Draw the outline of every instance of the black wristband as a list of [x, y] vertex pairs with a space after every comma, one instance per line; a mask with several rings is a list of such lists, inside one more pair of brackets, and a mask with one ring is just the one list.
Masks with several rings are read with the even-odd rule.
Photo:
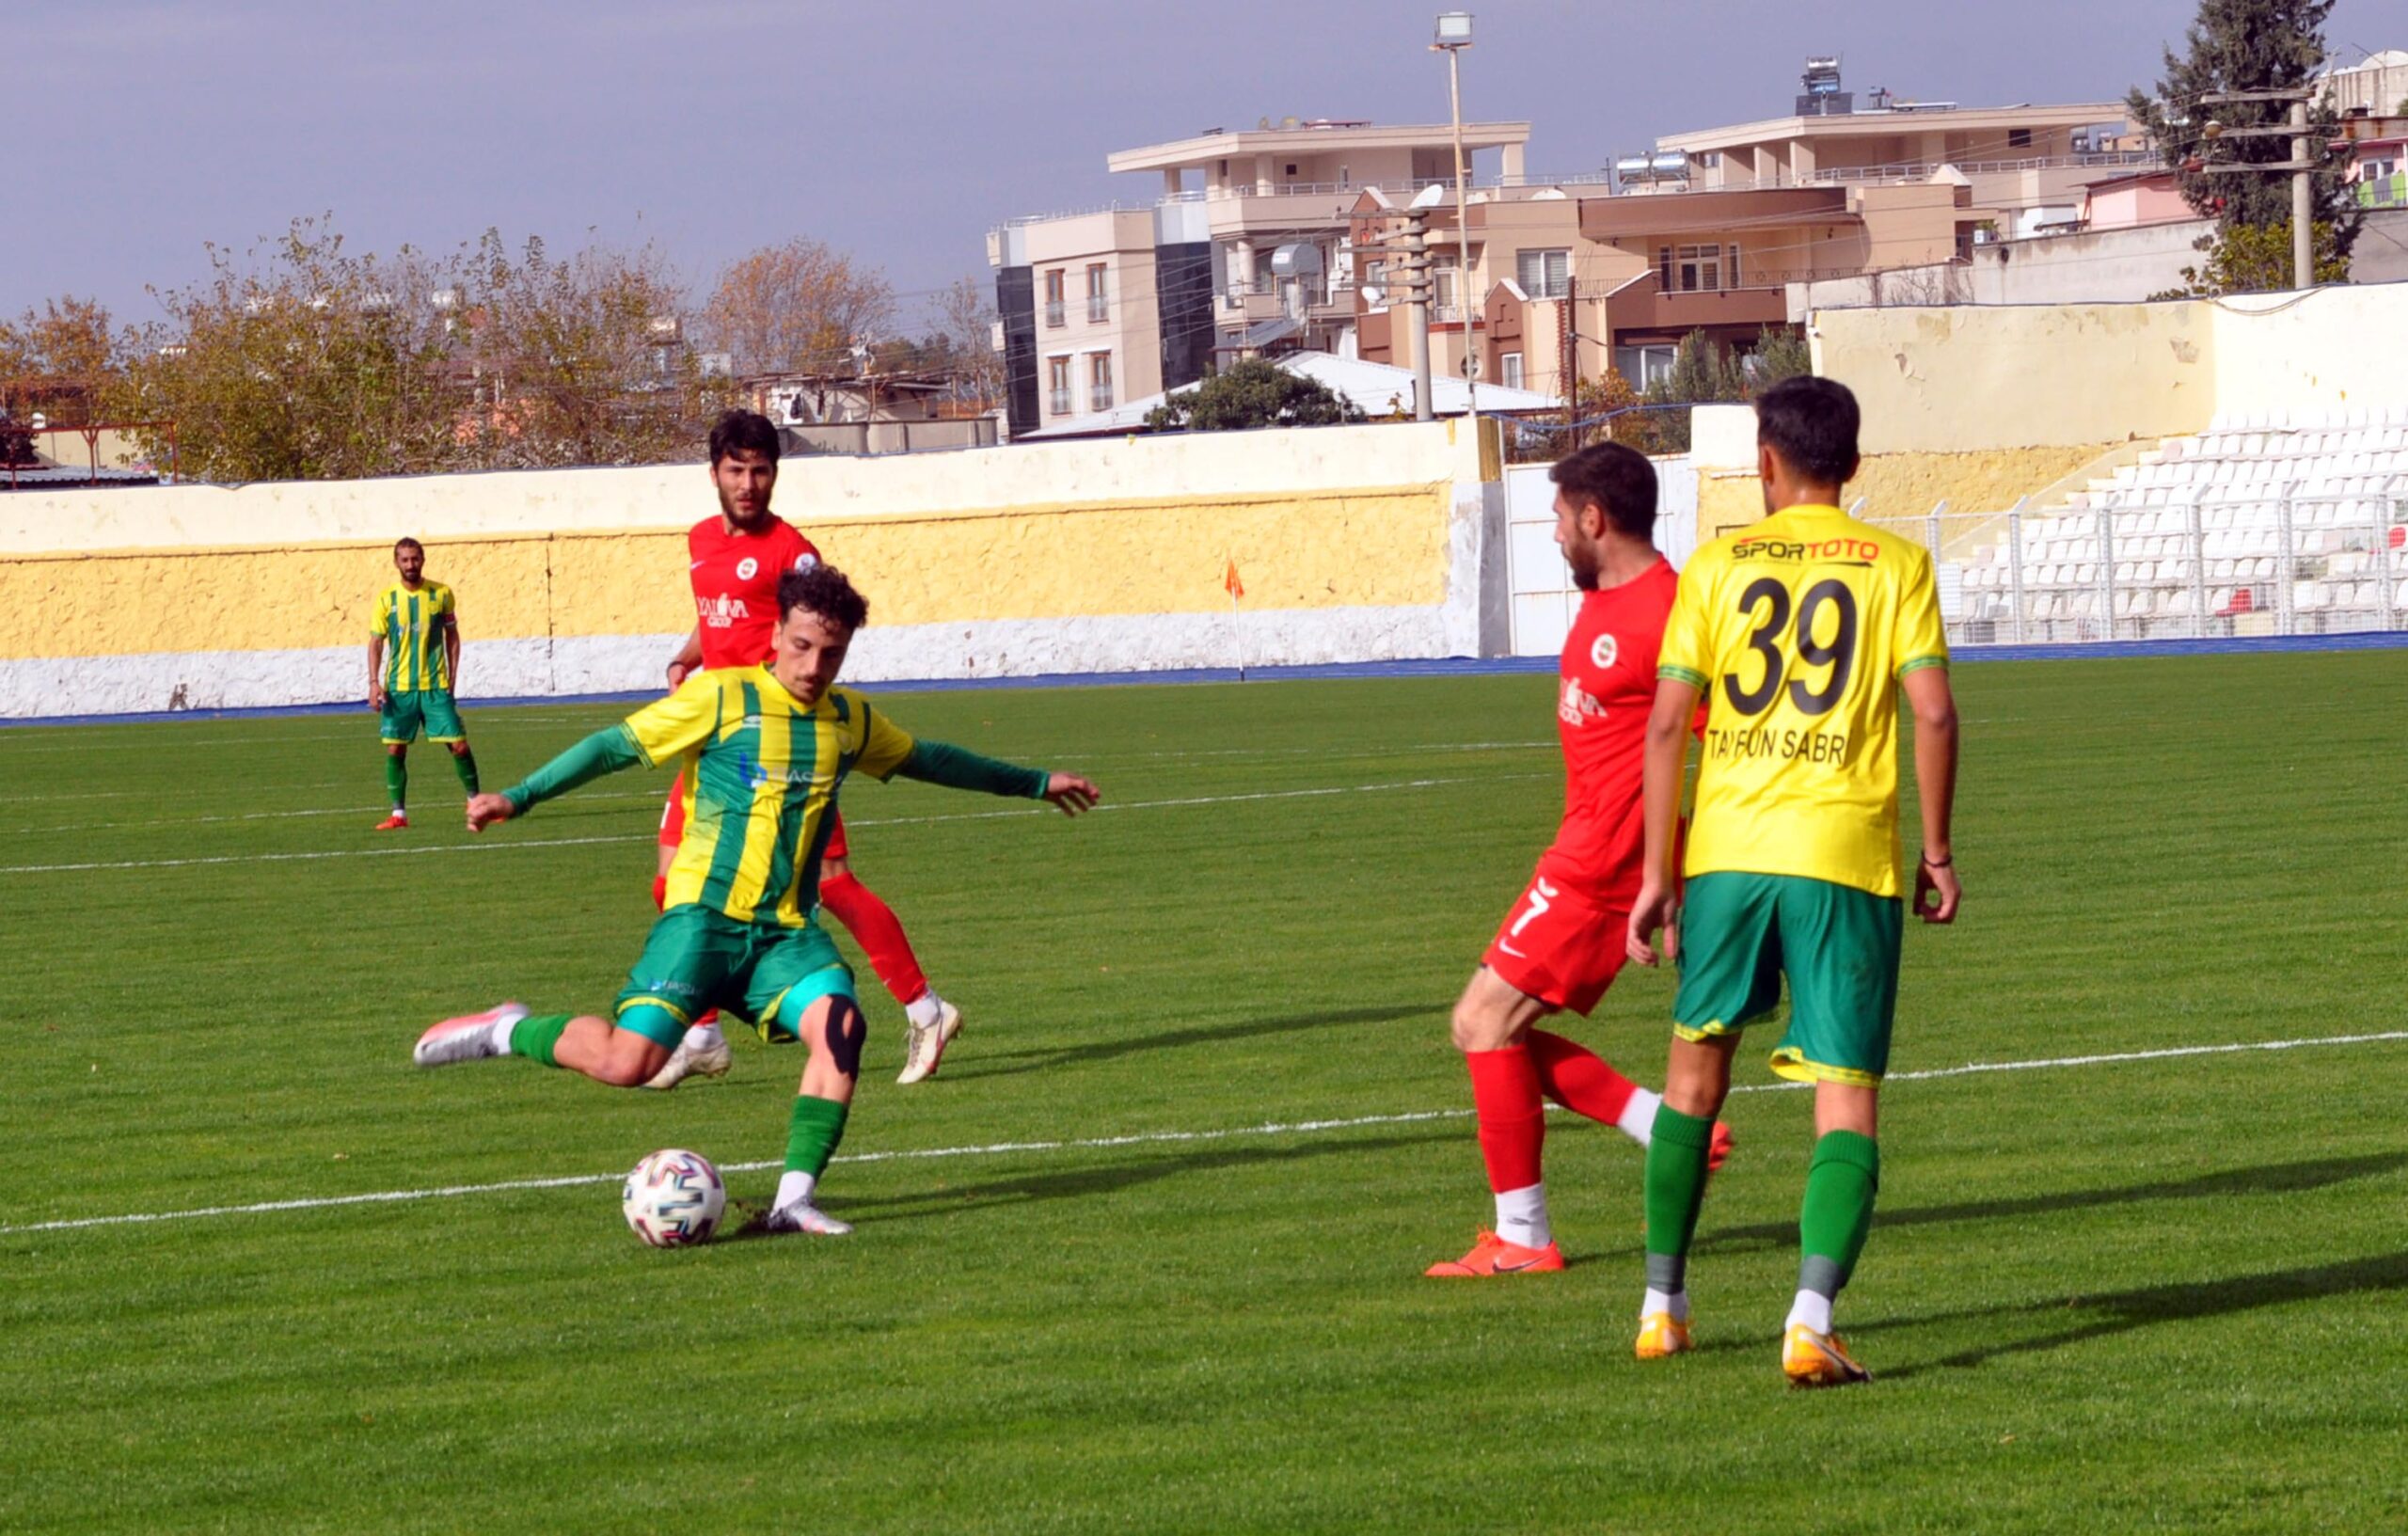
[[1947, 858], [1934, 861], [1927, 854], [1920, 855], [1920, 863], [1926, 867], [1936, 869], [1944, 869], [1953, 866], [1953, 854]]

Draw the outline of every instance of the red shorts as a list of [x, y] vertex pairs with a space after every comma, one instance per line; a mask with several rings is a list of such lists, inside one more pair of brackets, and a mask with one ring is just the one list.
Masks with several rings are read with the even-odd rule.
[[1482, 963], [1516, 990], [1549, 1006], [1588, 1014], [1605, 993], [1625, 960], [1628, 911], [1601, 905], [1545, 876], [1537, 876], [1510, 911], [1484, 956]]
[[[675, 848], [682, 841], [685, 818], [683, 769], [673, 781], [662, 816], [658, 835], [658, 846]], [[839, 814], [832, 829], [829, 842], [823, 852], [823, 859], [841, 860], [848, 856], [844, 826]]]

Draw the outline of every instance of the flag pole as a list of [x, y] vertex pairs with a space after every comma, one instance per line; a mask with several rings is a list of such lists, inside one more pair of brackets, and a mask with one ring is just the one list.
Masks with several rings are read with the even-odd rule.
[[1244, 594], [1244, 587], [1233, 557], [1228, 560], [1225, 575], [1225, 588], [1228, 594], [1231, 609], [1233, 647], [1236, 655], [1239, 681], [1245, 682], [1247, 669], [1240, 610], [1240, 600]]

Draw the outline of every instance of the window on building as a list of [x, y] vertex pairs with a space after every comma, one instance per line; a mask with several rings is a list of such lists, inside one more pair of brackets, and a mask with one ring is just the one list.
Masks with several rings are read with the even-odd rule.
[[1295, 163], [1288, 163], [1285, 166], [1285, 175], [1291, 178], [1296, 177], [1299, 172], [1299, 166]]
[[1050, 326], [1058, 327], [1066, 325], [1065, 270], [1054, 269], [1045, 273], [1045, 309], [1046, 324]]
[[1090, 354], [1088, 360], [1089, 388], [1088, 409], [1092, 412], [1110, 411], [1114, 404], [1112, 355], [1108, 353]]
[[1516, 282], [1528, 297], [1535, 299], [1563, 298], [1569, 292], [1569, 248], [1558, 249], [1524, 249], [1517, 254]]
[[1087, 320], [1091, 323], [1101, 323], [1107, 320], [1109, 309], [1107, 290], [1107, 264], [1099, 262], [1089, 264], [1086, 268]]
[[1671, 377], [1678, 348], [1669, 344], [1616, 347], [1612, 349], [1612, 366], [1633, 388], [1642, 391]]
[[2029, 149], [2033, 142], [2033, 132], [2028, 128], [2011, 128], [2007, 134], [2007, 144], [2010, 149]]
[[1050, 357], [1048, 361], [1049, 391], [1049, 415], [1059, 417], [1071, 415], [1071, 358], [1066, 355]]
[[1352, 188], [1351, 175], [1351, 169], [1348, 164], [1342, 162], [1338, 168], [1338, 184], [1342, 189]]
[[1448, 323], [1459, 322], [1464, 318], [1457, 306], [1458, 279], [1459, 275], [1452, 252], [1444, 258], [1433, 255], [1431, 270], [1428, 275], [1433, 286], [1432, 300], [1434, 307], [1434, 320]]
[[1499, 383], [1507, 388], [1519, 388], [1524, 387], [1524, 355], [1517, 351], [1501, 354], [1499, 360]]
[[1659, 289], [1664, 292], [1714, 292], [1738, 286], [1739, 247], [1735, 245], [1665, 245], [1658, 248]]

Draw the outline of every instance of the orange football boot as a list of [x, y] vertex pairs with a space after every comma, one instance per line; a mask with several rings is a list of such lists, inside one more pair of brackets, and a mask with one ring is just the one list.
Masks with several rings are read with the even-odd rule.
[[397, 811], [382, 822], [378, 823], [373, 830], [381, 831], [408, 829], [409, 823], [405, 814]]
[[1708, 1173], [1716, 1172], [1725, 1164], [1735, 1146], [1735, 1137], [1726, 1123], [1716, 1121], [1711, 1132], [1707, 1162]]
[[1560, 1272], [1565, 1266], [1559, 1246], [1552, 1242], [1541, 1248], [1513, 1243], [1486, 1229], [1481, 1231], [1473, 1247], [1460, 1259], [1438, 1263], [1425, 1271], [1425, 1277], [1477, 1277], [1529, 1273]]

